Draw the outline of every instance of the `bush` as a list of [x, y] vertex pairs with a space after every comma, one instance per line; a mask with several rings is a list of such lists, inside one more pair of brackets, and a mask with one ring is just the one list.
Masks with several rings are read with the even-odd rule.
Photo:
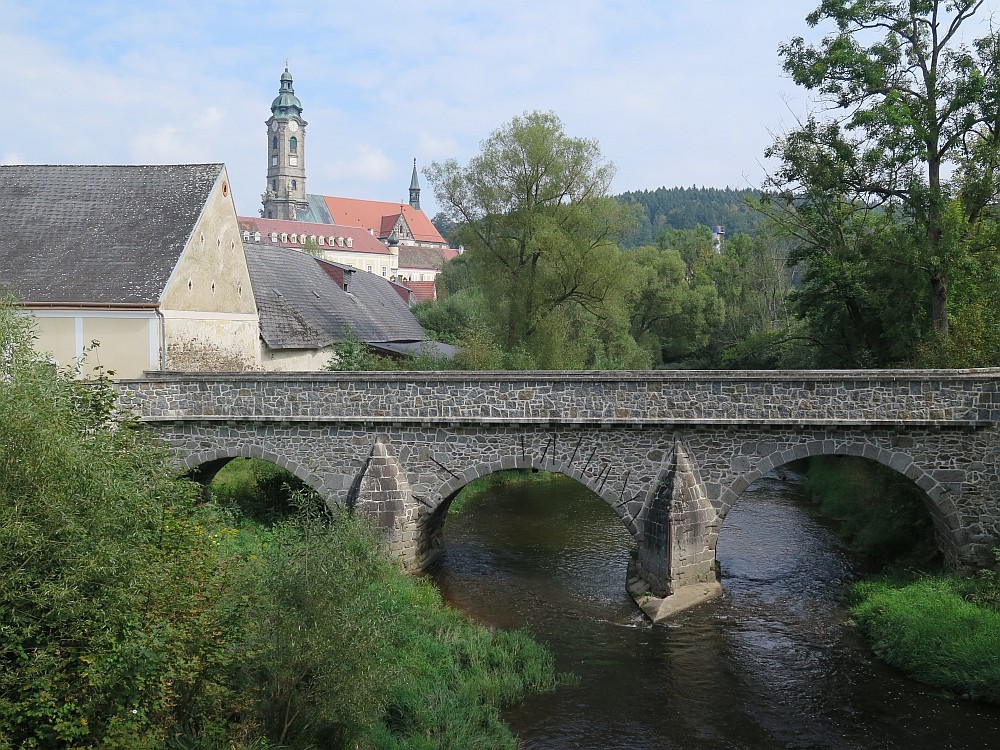
[[821, 514], [837, 522], [837, 531], [851, 546], [854, 551], [876, 567], [891, 565], [928, 569], [940, 566], [940, 553], [937, 547], [932, 520], [921, 492], [909, 480], [884, 466], [864, 459], [838, 456], [821, 456], [810, 459], [805, 484], [806, 495], [816, 504]]
[[[198, 486], [175, 475], [168, 456], [138, 431], [113, 420], [107, 382], [81, 389], [70, 377], [36, 361], [28, 322], [0, 304], [0, 748], [107, 748], [111, 750], [250, 748], [263, 750], [275, 741], [287, 747], [512, 747], [516, 742], [498, 718], [498, 707], [532, 690], [551, 689], [555, 682], [551, 656], [522, 633], [496, 633], [468, 623], [443, 605], [434, 587], [403, 575], [363, 520], [329, 512], [306, 494], [292, 497], [299, 512], [268, 527], [243, 518], [238, 529], [225, 525], [232, 513], [202, 503]], [[270, 472], [261, 483], [273, 491], [278, 475]]]

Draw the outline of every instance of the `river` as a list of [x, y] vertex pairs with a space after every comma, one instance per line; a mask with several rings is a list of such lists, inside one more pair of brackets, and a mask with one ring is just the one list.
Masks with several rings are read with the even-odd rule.
[[802, 506], [798, 482], [766, 478], [746, 491], [725, 521], [718, 546], [725, 596], [654, 627], [645, 621], [623, 588], [631, 539], [609, 506], [571, 479], [494, 487], [468, 503], [461, 513], [449, 515], [445, 529], [446, 551], [432, 575], [447, 601], [474, 619], [501, 628], [525, 628], [554, 652], [558, 670], [573, 672], [580, 680], [506, 710], [504, 717], [525, 747], [550, 750], [780, 748], [945, 750], [949, 748], [1000, 748], [1000, 709], [945, 698], [877, 662], [860, 636], [847, 623], [850, 616], [838, 601], [841, 588], [852, 576], [851, 561], [839, 541]]

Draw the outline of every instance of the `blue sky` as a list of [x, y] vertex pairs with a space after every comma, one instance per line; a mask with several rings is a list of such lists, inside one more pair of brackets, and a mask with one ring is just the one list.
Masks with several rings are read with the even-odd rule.
[[[406, 197], [413, 157], [422, 165], [452, 157], [465, 162], [492, 130], [527, 110], [556, 111], [570, 135], [598, 139], [605, 157], [618, 166], [613, 191], [684, 185], [755, 187], [763, 177], [763, 149], [809, 107], [809, 99], [782, 75], [776, 47], [793, 36], [810, 33], [803, 19], [819, 0], [520, 1], [484, 3], [449, 0], [265, 3], [254, 0], [175, 0], [171, 2], [0, 0], [0, 70], [8, 83], [0, 129], [0, 163], [155, 163], [226, 162], [239, 213], [256, 215], [265, 181], [267, 137], [264, 126], [286, 57], [307, 119], [307, 188], [309, 192], [393, 201]], [[431, 215], [437, 208], [425, 183], [422, 200]]]

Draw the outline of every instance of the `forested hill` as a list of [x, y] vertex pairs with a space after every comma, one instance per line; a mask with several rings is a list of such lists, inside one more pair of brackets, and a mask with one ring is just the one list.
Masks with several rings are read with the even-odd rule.
[[721, 224], [728, 235], [747, 232], [760, 216], [747, 205], [746, 199], [757, 196], [758, 191], [747, 189], [737, 190], [729, 188], [671, 188], [661, 187], [654, 190], [644, 190], [624, 193], [614, 197], [625, 203], [638, 203], [644, 209], [637, 231], [624, 238], [623, 247], [636, 247], [652, 242], [659, 230], [666, 227], [684, 230], [693, 229], [699, 225], [711, 227]]

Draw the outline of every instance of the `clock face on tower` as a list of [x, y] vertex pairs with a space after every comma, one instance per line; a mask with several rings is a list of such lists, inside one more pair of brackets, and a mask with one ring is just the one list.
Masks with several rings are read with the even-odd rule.
[[278, 125], [277, 121], [272, 121], [271, 126], [271, 130], [273, 131], [277, 131], [278, 127]]
[[291, 122], [290, 120], [288, 127], [291, 132], [296, 132], [298, 129], [298, 124], [296, 121], [292, 120]]

